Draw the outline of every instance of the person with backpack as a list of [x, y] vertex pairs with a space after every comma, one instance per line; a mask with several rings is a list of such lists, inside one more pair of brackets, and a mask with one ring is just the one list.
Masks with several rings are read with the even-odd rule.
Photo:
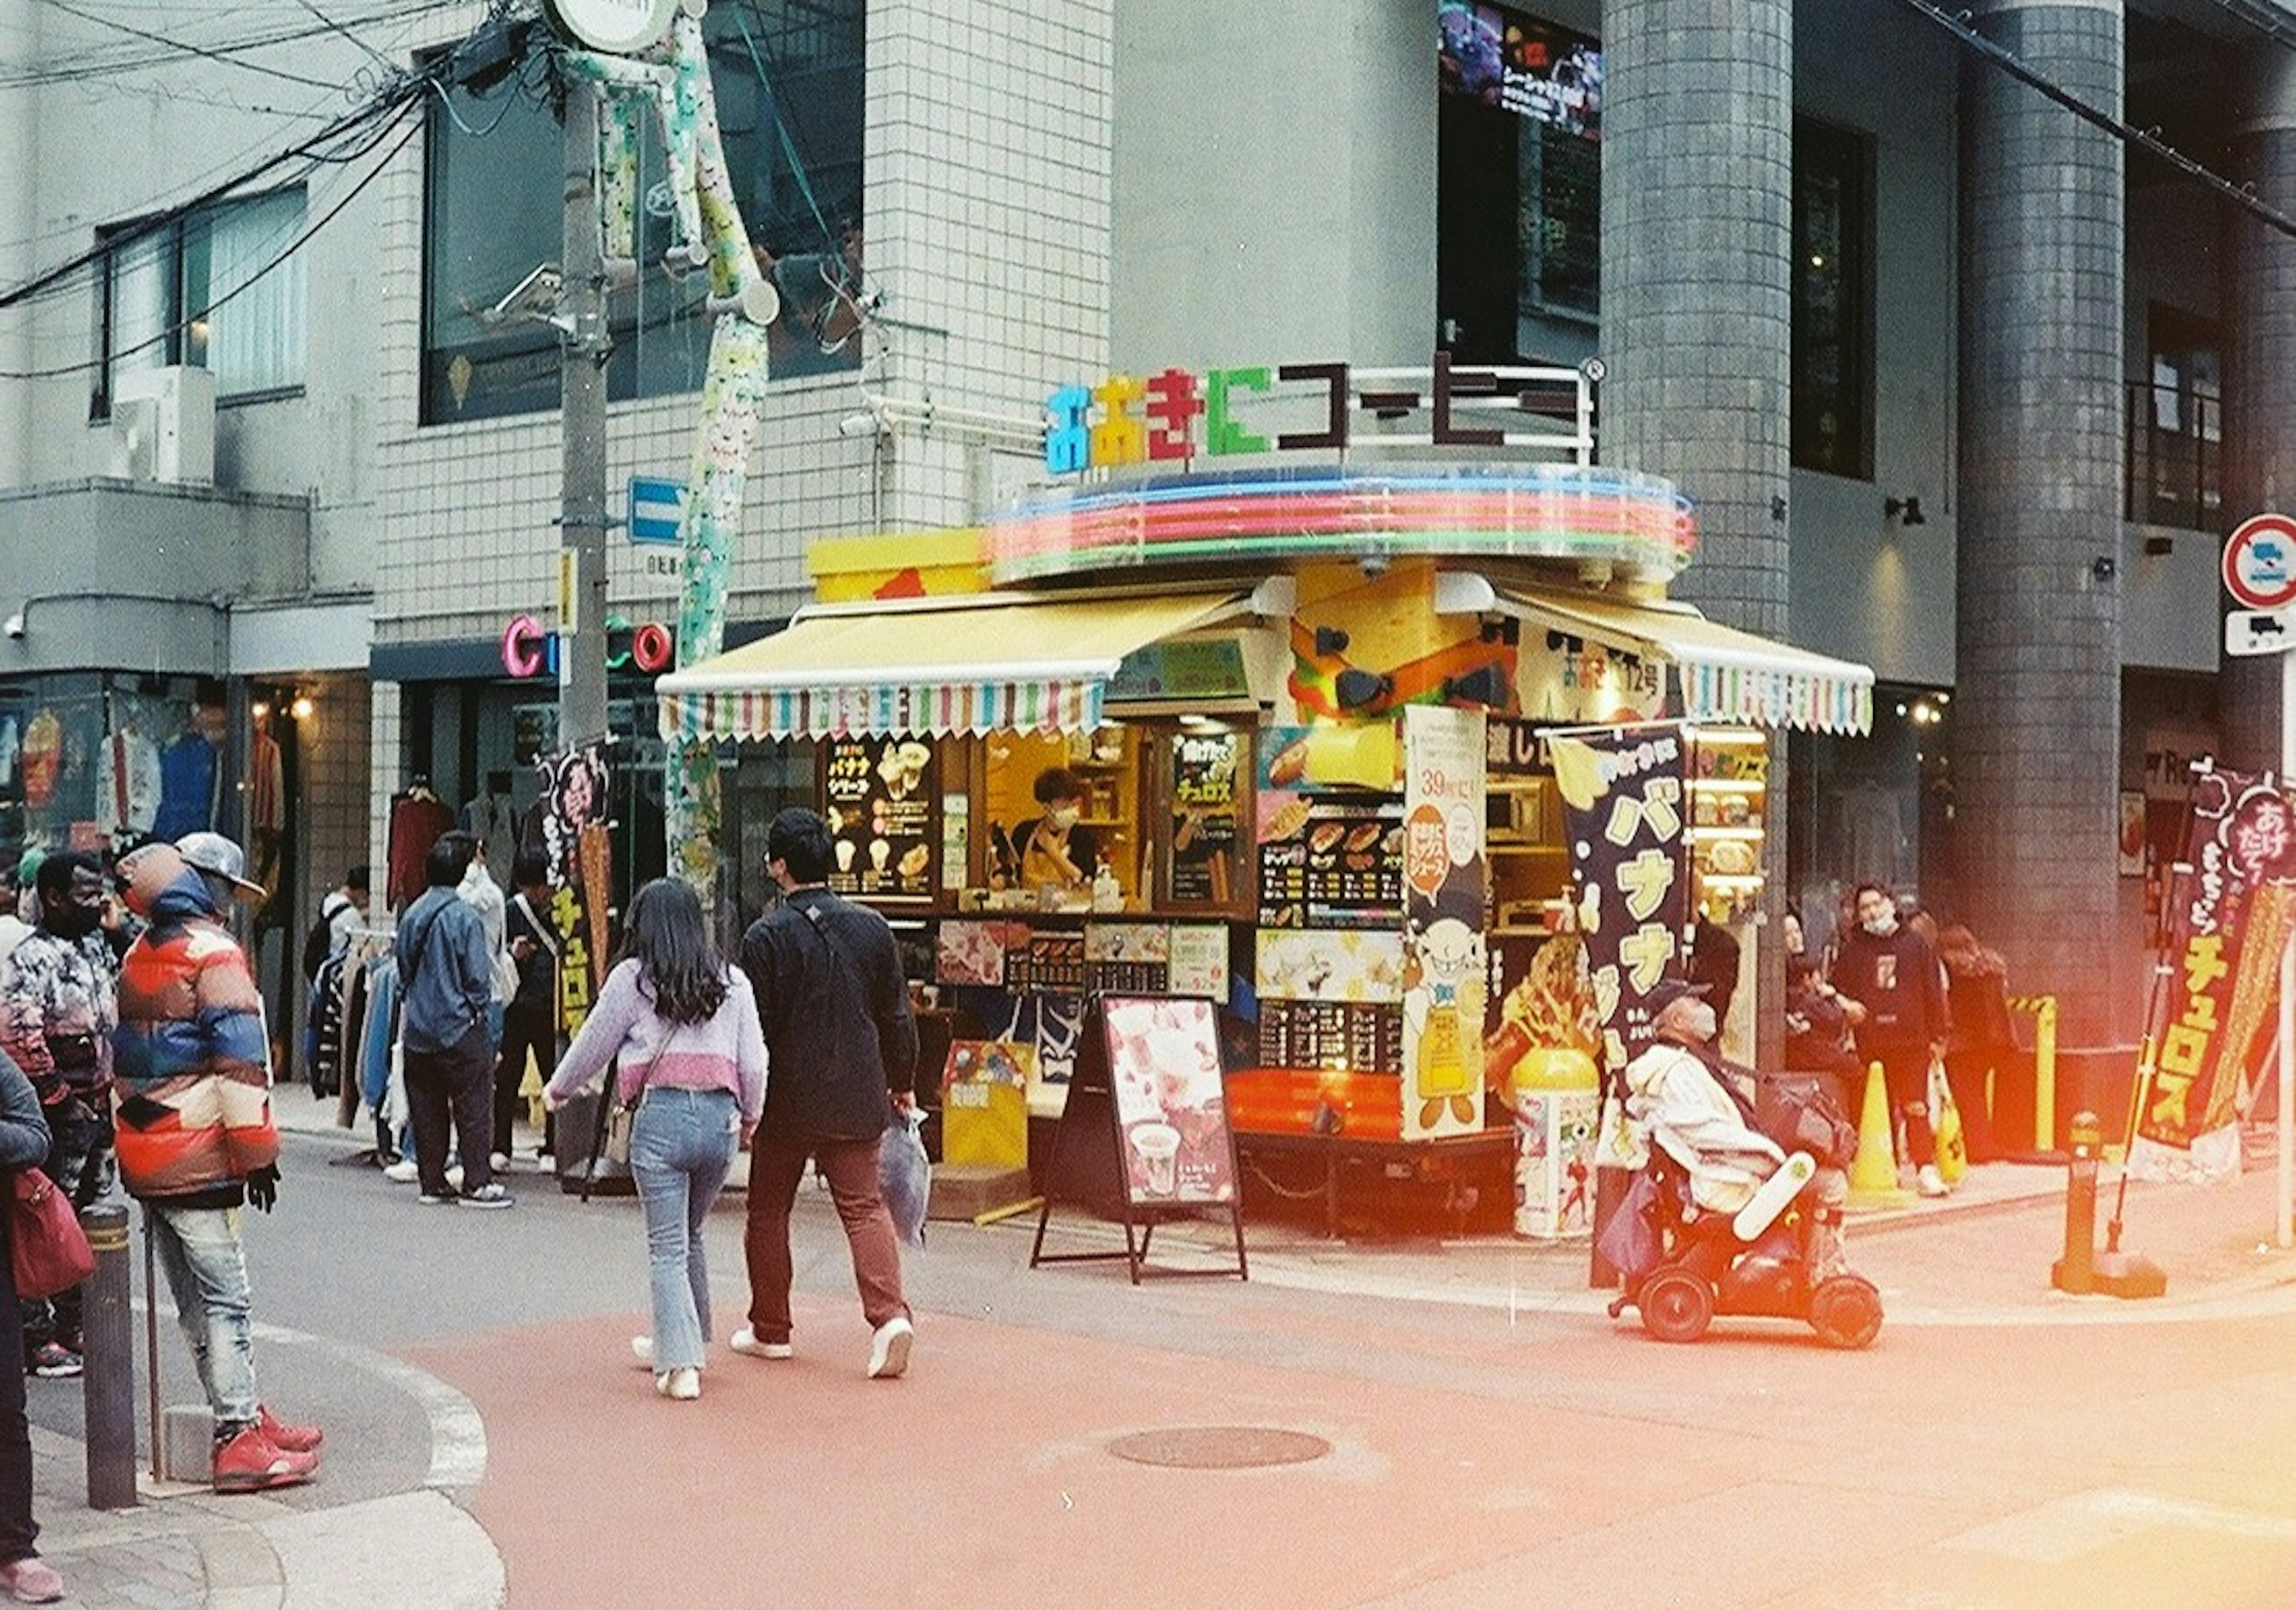
[[340, 884], [323, 898], [317, 918], [306, 936], [300, 961], [307, 984], [315, 983], [324, 961], [347, 950], [353, 931], [365, 921], [370, 899], [368, 867], [363, 865], [348, 867]]
[[550, 919], [549, 858], [546, 851], [537, 843], [519, 850], [512, 860], [513, 894], [506, 904], [504, 921], [508, 951], [517, 967], [518, 984], [504, 1010], [499, 1055], [494, 1073], [493, 1151], [496, 1171], [507, 1168], [519, 1096], [530, 1051], [542, 1083], [547, 1085], [558, 1066], [558, 937]]

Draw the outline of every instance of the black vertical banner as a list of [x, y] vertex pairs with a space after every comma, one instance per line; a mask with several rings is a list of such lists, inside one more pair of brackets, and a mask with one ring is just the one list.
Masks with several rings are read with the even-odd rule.
[[1573, 879], [1575, 920], [1585, 943], [1609, 1068], [1618, 1070], [1652, 1039], [1646, 996], [1663, 976], [1682, 972], [1683, 936], [1691, 916], [1686, 827], [1686, 740], [1680, 722], [1550, 730], [1545, 738], [1563, 806]]

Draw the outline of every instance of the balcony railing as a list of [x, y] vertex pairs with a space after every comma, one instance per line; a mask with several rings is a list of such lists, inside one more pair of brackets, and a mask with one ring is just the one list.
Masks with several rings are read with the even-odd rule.
[[2126, 481], [2124, 488], [2124, 519], [2133, 522], [2193, 530], [2214, 530], [2220, 522], [2223, 405], [2219, 397], [2185, 388], [2132, 382], [2125, 386]]

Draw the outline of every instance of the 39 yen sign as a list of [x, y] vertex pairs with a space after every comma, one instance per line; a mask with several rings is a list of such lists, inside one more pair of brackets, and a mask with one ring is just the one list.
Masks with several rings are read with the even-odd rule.
[[2222, 578], [2227, 592], [2240, 605], [2253, 611], [2276, 611], [2296, 601], [2296, 521], [2277, 513], [2262, 513], [2243, 522], [2228, 538], [2222, 559]]

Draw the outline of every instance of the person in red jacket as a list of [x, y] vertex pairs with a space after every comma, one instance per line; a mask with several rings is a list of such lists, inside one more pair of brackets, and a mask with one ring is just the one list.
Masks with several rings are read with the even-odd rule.
[[118, 863], [129, 908], [151, 924], [123, 957], [113, 1064], [116, 1145], [123, 1184], [148, 1209], [155, 1245], [215, 1418], [214, 1485], [218, 1493], [258, 1491], [308, 1481], [316, 1469], [321, 1431], [279, 1422], [258, 1400], [253, 1368], [250, 1288], [239, 1223], [243, 1202], [268, 1213], [277, 1198], [279, 1143], [270, 1108], [271, 1067], [263, 1010], [243, 953], [222, 921], [232, 899], [262, 891], [246, 878], [243, 852], [223, 835], [203, 831], [134, 849]]

